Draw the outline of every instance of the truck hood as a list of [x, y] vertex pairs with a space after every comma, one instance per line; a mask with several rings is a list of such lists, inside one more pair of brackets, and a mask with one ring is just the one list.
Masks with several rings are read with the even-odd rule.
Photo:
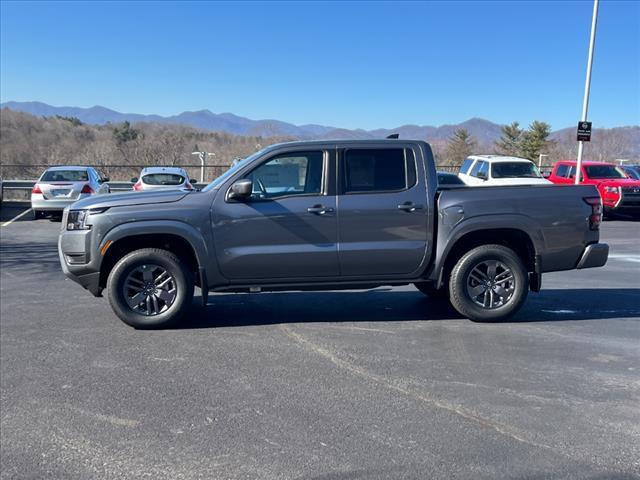
[[141, 205], [165, 203], [175, 202], [180, 200], [193, 191], [176, 189], [177, 190], [155, 190], [143, 192], [128, 192], [116, 194], [109, 194], [95, 195], [72, 204], [70, 209], [87, 209], [136, 205]]
[[640, 180], [631, 179], [630, 177], [625, 179], [592, 179], [593, 182], [599, 187], [611, 186], [614, 187], [620, 186], [623, 187], [640, 187]]

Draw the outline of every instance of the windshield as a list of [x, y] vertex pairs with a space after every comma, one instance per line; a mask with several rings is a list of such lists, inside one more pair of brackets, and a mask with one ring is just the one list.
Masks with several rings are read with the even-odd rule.
[[43, 175], [40, 181], [47, 182], [73, 182], [88, 181], [88, 175], [87, 171], [83, 170], [47, 170]]
[[230, 168], [201, 190], [205, 192], [216, 188], [227, 180], [231, 176], [236, 172], [242, 168], [248, 163], [254, 159], [262, 155], [266, 149], [263, 149], [243, 159], [235, 161]]
[[627, 175], [619, 168], [613, 165], [589, 165], [584, 167], [588, 178], [597, 179], [612, 179], [627, 178]]
[[527, 178], [542, 178], [542, 177], [536, 166], [530, 162], [500, 162], [492, 164], [492, 178], [518, 178], [522, 177]]

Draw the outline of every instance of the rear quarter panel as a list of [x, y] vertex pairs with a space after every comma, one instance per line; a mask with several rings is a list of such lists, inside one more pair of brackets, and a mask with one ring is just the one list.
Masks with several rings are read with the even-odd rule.
[[599, 241], [599, 232], [589, 230], [588, 219], [592, 209], [583, 201], [583, 197], [599, 195], [594, 186], [539, 185], [535, 186], [510, 186], [454, 189], [441, 192], [438, 203], [438, 219], [437, 252], [432, 278], [437, 275], [448, 254], [458, 240], [472, 232], [494, 229], [517, 229], [527, 234], [532, 241], [542, 272], [574, 269], [586, 245]]

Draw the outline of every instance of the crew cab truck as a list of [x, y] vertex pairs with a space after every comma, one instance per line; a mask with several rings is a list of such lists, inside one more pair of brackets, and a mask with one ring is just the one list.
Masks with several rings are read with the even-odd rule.
[[244, 159], [200, 191], [181, 190], [126, 193], [79, 201], [64, 212], [63, 229], [59, 238], [59, 257], [65, 274], [98, 297], [105, 288], [112, 309], [121, 320], [136, 328], [163, 327], [184, 317], [193, 304], [194, 285], [200, 287], [205, 305], [210, 292], [258, 292], [262, 291], [352, 289], [412, 284], [429, 296], [447, 296], [460, 314], [477, 321], [497, 321], [511, 316], [523, 305], [529, 290], [539, 291], [544, 272], [604, 266], [608, 257], [608, 246], [599, 242], [601, 202], [594, 185], [568, 187], [549, 185], [475, 188], [455, 185], [439, 187], [431, 148], [426, 142], [395, 140], [293, 142], [270, 146]]
[[[582, 163], [580, 183], [596, 186], [603, 202], [604, 214], [620, 213], [628, 214], [640, 219], [640, 181], [629, 177], [622, 168], [612, 164], [601, 162], [586, 161]], [[567, 184], [571, 185], [575, 183], [576, 161], [563, 161], [556, 162], [548, 179], [555, 184]]]

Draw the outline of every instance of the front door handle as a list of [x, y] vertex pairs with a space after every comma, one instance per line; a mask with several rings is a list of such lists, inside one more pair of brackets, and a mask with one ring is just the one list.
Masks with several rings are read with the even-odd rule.
[[418, 205], [413, 203], [414, 202], [406, 202], [397, 206], [398, 209], [401, 210], [408, 212], [414, 212], [414, 211], [422, 209], [423, 207], [422, 205]]
[[327, 213], [331, 213], [335, 210], [332, 208], [323, 206], [323, 205], [318, 204], [311, 207], [307, 208], [307, 212], [310, 213], [318, 215], [323, 215]]

